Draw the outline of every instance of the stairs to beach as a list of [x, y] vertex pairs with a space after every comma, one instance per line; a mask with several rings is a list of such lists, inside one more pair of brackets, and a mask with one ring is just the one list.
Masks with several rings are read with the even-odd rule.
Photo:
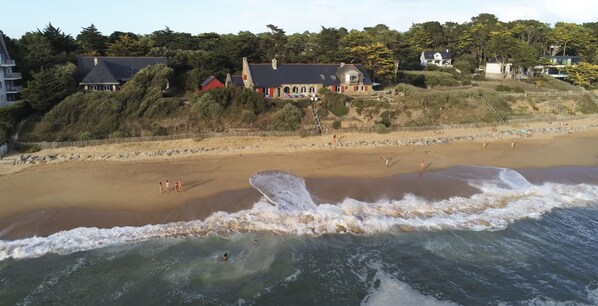
[[319, 117], [317, 113], [317, 106], [314, 106], [316, 107], [310, 105], [310, 108], [312, 112], [314, 120], [314, 124], [317, 131], [317, 132], [321, 134], [323, 131]]

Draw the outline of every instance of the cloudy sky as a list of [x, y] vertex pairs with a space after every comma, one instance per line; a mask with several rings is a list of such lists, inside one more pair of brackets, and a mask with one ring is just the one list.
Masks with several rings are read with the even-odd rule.
[[319, 33], [321, 26], [339, 28], [358, 29], [382, 23], [401, 32], [408, 30], [411, 24], [429, 21], [452, 21], [462, 23], [481, 13], [492, 13], [505, 22], [520, 19], [532, 19], [551, 24], [560, 21], [579, 23], [598, 21], [598, 0], [592, 0], [401, 0], [222, 0], [218, 1], [196, 0], [110, 0], [96, 1], [72, 0], [11, 0], [2, 4], [2, 15], [0, 29], [13, 38], [18, 38], [26, 32], [44, 28], [49, 22], [74, 37], [84, 28], [93, 23], [103, 33], [108, 35], [114, 31], [124, 31], [145, 34], [168, 27], [174, 31], [196, 34], [205, 32], [234, 33], [249, 31], [256, 33], [268, 31], [266, 24], [273, 24], [285, 30], [288, 34], [307, 31]]

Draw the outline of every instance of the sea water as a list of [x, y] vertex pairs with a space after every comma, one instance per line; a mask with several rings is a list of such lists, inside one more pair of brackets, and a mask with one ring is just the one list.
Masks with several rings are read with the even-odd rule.
[[[304, 179], [289, 173], [273, 171], [259, 173], [250, 178], [250, 184], [264, 195], [251, 209], [233, 213], [218, 212], [204, 220], [137, 227], [120, 227], [108, 229], [80, 228], [39, 237], [0, 242], [0, 305], [178, 305], [191, 304], [283, 305], [598, 305], [598, 168], [567, 168], [514, 170], [488, 167], [456, 167], [440, 171], [408, 176], [409, 180], [435, 181], [448, 189], [465, 184], [474, 190], [441, 198], [408, 192], [396, 198], [382, 196], [372, 202], [349, 197], [334, 203], [325, 203], [311, 192]], [[230, 254], [227, 262], [220, 259], [224, 253]]]

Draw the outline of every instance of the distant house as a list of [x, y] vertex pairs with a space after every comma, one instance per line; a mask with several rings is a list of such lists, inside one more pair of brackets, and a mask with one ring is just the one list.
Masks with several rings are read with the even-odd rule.
[[485, 69], [485, 78], [490, 79], [499, 79], [512, 78], [511, 71], [512, 63], [501, 64], [500, 62], [495, 59], [491, 59], [486, 62]]
[[213, 76], [211, 76], [209, 77], [201, 83], [201, 90], [205, 92], [205, 91], [217, 88], [220, 88], [224, 86], [225, 85]]
[[243, 58], [243, 69], [241, 77], [243, 82], [244, 87], [253, 89], [261, 93], [266, 97], [276, 98], [280, 97], [287, 98], [295, 98], [311, 96], [315, 94], [322, 88], [341, 93], [353, 95], [367, 94], [372, 91], [372, 81], [362, 64], [279, 64], [275, 58], [271, 63], [249, 64], [246, 58]]
[[535, 70], [541, 73], [549, 75], [556, 78], [569, 78], [563, 68], [567, 66], [577, 65], [581, 61], [580, 57], [576, 56], [551, 56], [546, 59], [551, 63], [546, 65], [540, 65], [535, 67]]
[[122, 85], [132, 78], [135, 73], [142, 69], [153, 65], [160, 64], [168, 65], [167, 57], [79, 57], [78, 62], [79, 77], [82, 81], [79, 83], [85, 90], [102, 91], [118, 91]]
[[447, 67], [452, 67], [452, 54], [448, 50], [444, 51], [423, 51], [420, 57], [420, 62], [423, 67], [430, 65], [442, 66]]
[[225, 82], [225, 86], [228, 87], [244, 87], [244, 83], [243, 80], [242, 75], [235, 75], [227, 74], [227, 76]]
[[18, 100], [18, 94], [23, 90], [22, 86], [17, 86], [15, 82], [22, 79], [21, 73], [13, 72], [12, 69], [16, 64], [14, 59], [11, 59], [5, 44], [2, 31], [0, 31], [0, 106], [4, 106], [9, 105], [13, 103]]

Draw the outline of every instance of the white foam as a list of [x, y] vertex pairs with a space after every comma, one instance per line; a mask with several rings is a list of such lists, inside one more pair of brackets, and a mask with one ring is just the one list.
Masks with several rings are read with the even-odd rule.
[[598, 186], [585, 184], [571, 185], [548, 183], [538, 186], [531, 184], [516, 172], [508, 169], [496, 169], [490, 177], [482, 179], [468, 178], [471, 185], [479, 189], [480, 193], [467, 197], [454, 197], [438, 201], [431, 201], [409, 194], [398, 200], [388, 200], [369, 203], [348, 198], [340, 203], [315, 205], [302, 179], [287, 173], [267, 176], [276, 178], [274, 183], [269, 184], [267, 179], [257, 174], [251, 182], [267, 190], [268, 196], [259, 201], [250, 209], [234, 213], [218, 212], [204, 220], [137, 227], [116, 227], [111, 229], [81, 228], [56, 233], [47, 237], [35, 237], [12, 241], [0, 241], [0, 259], [36, 257], [49, 253], [65, 254], [126, 243], [135, 243], [157, 238], [217, 235], [225, 236], [237, 233], [266, 232], [289, 235], [316, 235], [336, 233], [371, 234], [388, 231], [460, 229], [465, 230], [501, 230], [514, 221], [529, 218], [538, 218], [556, 208], [581, 207], [592, 205], [598, 198]]
[[380, 267], [376, 267], [377, 271], [371, 283], [368, 295], [362, 300], [361, 305], [365, 306], [366, 305], [422, 305], [426, 306], [445, 305], [459, 305], [449, 301], [441, 301], [432, 296], [425, 295], [410, 286], [406, 283], [398, 280], [391, 275], [383, 271]]

